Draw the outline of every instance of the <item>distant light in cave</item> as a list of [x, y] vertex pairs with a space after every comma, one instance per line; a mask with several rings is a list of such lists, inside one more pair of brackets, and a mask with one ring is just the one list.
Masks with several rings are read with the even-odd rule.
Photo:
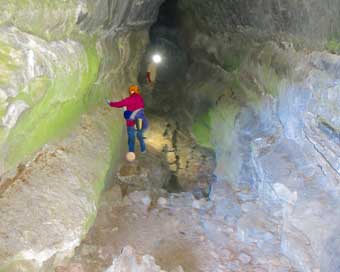
[[154, 54], [152, 57], [153, 62], [157, 64], [161, 63], [162, 59], [162, 57], [158, 54]]

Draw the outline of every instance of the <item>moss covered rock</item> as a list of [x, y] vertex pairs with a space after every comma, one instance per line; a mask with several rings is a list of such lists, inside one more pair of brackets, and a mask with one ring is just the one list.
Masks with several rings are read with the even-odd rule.
[[0, 24], [0, 158], [1, 231], [4, 235], [0, 234], [0, 271], [37, 271], [45, 266], [48, 271], [75, 248], [91, 226], [96, 216], [96, 205], [105, 184], [107, 174], [113, 169], [119, 156], [123, 137], [121, 113], [105, 107], [104, 98], [118, 99], [125, 95], [129, 84], [136, 83], [138, 66], [148, 40], [147, 31], [149, 26], [155, 19], [160, 1], [107, 1], [103, 0], [89, 1], [18, 1], [1, 1]]

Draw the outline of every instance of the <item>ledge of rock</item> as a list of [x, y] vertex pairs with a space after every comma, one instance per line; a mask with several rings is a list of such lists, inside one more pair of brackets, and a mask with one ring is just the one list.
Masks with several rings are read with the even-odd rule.
[[119, 154], [116, 143], [122, 134], [121, 126], [115, 129], [115, 134], [113, 134], [113, 122], [117, 122], [108, 111], [101, 110], [92, 115], [86, 115], [82, 118], [81, 125], [75, 129], [71, 135], [58, 143], [46, 145], [37, 155], [33, 161], [24, 166], [16, 176], [10, 179], [7, 190], [1, 194], [0, 203], [0, 257], [1, 269], [5, 271], [17, 271], [16, 262], [21, 260], [26, 261], [27, 265], [35, 267], [35, 272], [52, 258], [57, 263], [60, 258], [71, 253], [81, 240], [92, 224], [96, 214], [96, 204], [105, 182], [106, 174], [115, 162]]

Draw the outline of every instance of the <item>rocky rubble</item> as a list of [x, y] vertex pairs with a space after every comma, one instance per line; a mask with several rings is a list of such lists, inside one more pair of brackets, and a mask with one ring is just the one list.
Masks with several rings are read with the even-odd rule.
[[[163, 157], [165, 157], [165, 161], [168, 166], [170, 173], [170, 178], [164, 188], [172, 192], [191, 191], [194, 193], [196, 198], [204, 198], [208, 197], [211, 186], [215, 180], [213, 172], [215, 167], [215, 158], [212, 150], [198, 145], [195, 141], [191, 133], [183, 122], [183, 118], [177, 118], [175, 114], [163, 112], [158, 114], [150, 114], [149, 118], [151, 122], [150, 129], [146, 132], [147, 142], [149, 146]], [[160, 110], [163, 108], [155, 106], [150, 108]], [[170, 99], [168, 106], [172, 103]]]
[[[116, 185], [106, 192], [101, 202], [96, 223], [81, 245], [76, 251], [76, 255], [70, 262], [81, 264], [84, 271], [117, 271], [111, 269], [126, 269], [139, 263], [138, 270], [143, 268], [143, 260], [156, 271], [160, 271], [154, 262], [167, 271], [171, 271], [179, 266], [185, 271], [295, 271], [289, 262], [280, 251], [280, 231], [279, 220], [274, 220], [262, 205], [256, 201], [243, 201], [236, 197], [224, 198], [225, 201], [229, 200], [229, 208], [225, 209], [225, 203], [217, 196], [221, 195], [228, 196], [236, 195], [235, 191], [224, 183], [214, 183], [210, 202], [204, 199], [196, 200], [192, 193], [169, 194], [159, 197], [147, 191], [142, 191], [129, 194], [123, 197], [120, 187]], [[149, 254], [154, 257], [135, 257], [135, 254], [140, 255]], [[142, 201], [145, 199], [153, 199], [153, 201]]]
[[[126, 271], [145, 272], [167, 272], [160, 269], [160, 267], [155, 264], [155, 259], [151, 256], [145, 255], [141, 257], [137, 258], [133, 249], [133, 248], [127, 246], [122, 250], [122, 254], [118, 257], [113, 260], [113, 265], [104, 272], [122, 272]], [[179, 266], [178, 268], [171, 270], [171, 272], [183, 272], [183, 269]]]

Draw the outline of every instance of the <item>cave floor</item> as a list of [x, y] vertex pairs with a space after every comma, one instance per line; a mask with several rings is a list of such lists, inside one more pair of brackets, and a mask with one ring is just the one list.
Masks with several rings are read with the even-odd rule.
[[[148, 191], [132, 193], [123, 197], [119, 186], [114, 186], [106, 191], [101, 201], [96, 222], [81, 245], [77, 250], [72, 262], [81, 264], [85, 272], [105, 271], [112, 263], [113, 256], [119, 255], [124, 247], [128, 245], [132, 246], [139, 255], [151, 255], [155, 257], [156, 263], [166, 270], [170, 271], [180, 265], [186, 271], [293, 271], [287, 259], [280, 255], [280, 242], [277, 236], [277, 226], [254, 202], [250, 201], [241, 202], [231, 196], [237, 193], [222, 184], [217, 184], [213, 187], [219, 192], [215, 194], [227, 194], [234, 200], [229, 203], [230, 218], [219, 218], [218, 213], [219, 208], [214, 201], [196, 200], [191, 193], [170, 194], [166, 201], [153, 199]], [[236, 225], [235, 218], [237, 213], [244, 218], [249, 211], [248, 220], [241, 220], [243, 225]], [[252, 236], [255, 240], [248, 239], [243, 236]]]
[[[101, 199], [96, 220], [88, 234], [77, 249], [69, 267], [65, 268], [60, 267], [57, 271], [69, 271], [102, 272], [112, 265], [113, 258], [121, 254], [123, 248], [129, 245], [135, 249], [137, 255], [150, 255], [154, 257], [157, 264], [167, 271], [182, 271], [175, 269], [180, 265], [185, 272], [242, 271], [249, 271], [264, 272], [268, 271], [283, 272], [294, 271], [288, 260], [280, 254], [279, 221], [268, 215], [262, 207], [256, 201], [256, 194], [247, 190], [241, 191], [235, 191], [224, 182], [220, 181], [210, 182], [211, 188], [210, 198], [195, 195], [195, 186], [185, 192], [168, 192], [163, 189], [164, 185], [161, 180], [158, 182], [152, 181], [152, 188], [142, 185], [145, 189], [137, 188], [139, 191], [127, 190], [122, 181], [122, 176], [117, 175], [111, 186], [104, 193]], [[162, 121], [154, 122], [160, 129], [153, 128], [153, 133], [147, 135], [147, 144], [151, 147], [146, 155], [140, 156], [137, 152], [137, 160], [133, 163], [122, 162], [118, 173], [122, 174], [122, 168], [137, 182], [153, 176], [147, 169], [162, 161], [160, 151], [174, 140], [167, 141], [161, 124], [170, 125]], [[204, 160], [193, 160], [192, 165], [201, 165], [206, 172], [212, 172], [214, 164], [204, 154]], [[205, 191], [207, 177], [203, 177], [198, 174], [195, 167], [188, 167], [186, 175], [179, 175], [182, 179], [194, 177], [187, 172], [196, 172], [196, 178], [204, 179], [203, 186]], [[158, 174], [155, 178], [164, 179], [165, 174]], [[186, 184], [184, 180], [179, 180], [179, 185]], [[73, 270], [76, 266], [80, 270]]]

